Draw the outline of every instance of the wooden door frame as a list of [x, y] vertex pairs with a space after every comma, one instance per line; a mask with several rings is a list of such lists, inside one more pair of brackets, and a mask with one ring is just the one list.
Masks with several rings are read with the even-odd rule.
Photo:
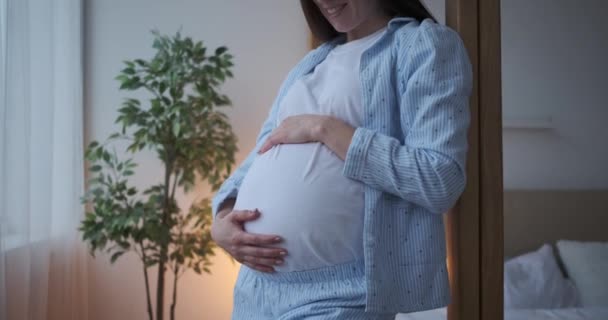
[[448, 239], [448, 260], [452, 292], [452, 302], [448, 308], [448, 320], [503, 320], [503, 195], [502, 162], [502, 124], [500, 0], [446, 0], [446, 19], [447, 25], [459, 32], [468, 50], [473, 67], [475, 82], [471, 99], [471, 124], [469, 134], [469, 149], [467, 165], [467, 187], [458, 204], [446, 218], [446, 231]]

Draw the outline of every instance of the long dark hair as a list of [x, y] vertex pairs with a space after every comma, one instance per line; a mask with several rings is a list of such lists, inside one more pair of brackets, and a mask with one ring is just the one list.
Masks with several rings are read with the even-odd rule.
[[[314, 37], [321, 42], [328, 41], [339, 35], [339, 34], [327, 20], [314, 2], [313, 0], [300, 0], [302, 8], [310, 29]], [[390, 17], [409, 17], [414, 18], [419, 21], [429, 18], [435, 20], [434, 18], [419, 0], [374, 0], [379, 1], [381, 6]]]

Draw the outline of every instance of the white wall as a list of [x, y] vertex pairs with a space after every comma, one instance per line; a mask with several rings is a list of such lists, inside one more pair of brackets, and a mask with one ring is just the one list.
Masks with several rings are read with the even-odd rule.
[[444, 24], [446, 19], [445, 12], [445, 1], [447, 0], [422, 0], [422, 2], [435, 18], [439, 23]]
[[554, 129], [545, 131], [504, 130], [504, 183], [506, 189], [579, 189], [608, 188], [608, 125], [608, 100], [606, 94], [608, 87], [608, 25], [606, 21], [608, 2], [604, 0], [573, 1], [569, 0], [502, 0], [503, 114], [504, 118], [552, 117]]
[[[122, 99], [128, 95], [118, 90], [118, 83], [113, 79], [122, 68], [122, 60], [143, 57], [150, 57], [152, 53], [150, 29], [156, 27], [163, 33], [175, 33], [181, 25], [183, 34], [205, 42], [208, 47], [214, 48], [226, 44], [235, 57], [234, 79], [229, 80], [223, 91], [232, 99], [234, 107], [229, 112], [234, 129], [239, 139], [238, 163], [254, 145], [254, 140], [281, 82], [289, 70], [307, 51], [307, 29], [298, 1], [259, 0], [253, 1], [219, 0], [174, 0], [170, 1], [134, 0], [88, 0], [85, 13], [86, 27], [85, 51], [86, 57], [86, 134], [88, 139], [102, 139], [118, 128], [113, 125]], [[146, 319], [143, 277], [139, 261], [133, 257], [126, 257], [110, 267], [108, 257], [100, 255], [89, 263], [91, 319]], [[214, 261], [213, 275], [197, 276], [193, 273], [186, 274], [180, 283], [177, 311], [179, 319], [229, 319], [232, 303], [232, 290], [238, 266], [230, 261], [221, 253]], [[160, 181], [160, 165], [151, 153], [137, 158], [141, 165], [136, 183], [141, 186]], [[210, 196], [209, 190], [202, 187], [191, 195], [180, 197], [180, 205], [187, 206], [194, 197]], [[166, 286], [168, 302], [171, 285]]]

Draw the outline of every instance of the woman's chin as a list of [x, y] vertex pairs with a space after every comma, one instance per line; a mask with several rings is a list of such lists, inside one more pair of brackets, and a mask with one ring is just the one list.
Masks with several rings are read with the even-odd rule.
[[342, 33], [347, 33], [355, 28], [352, 25], [343, 23], [339, 21], [332, 21], [331, 24], [332, 26], [337, 32]]
[[343, 34], [347, 34], [347, 33], [352, 30], [348, 28], [335, 28], [336, 31]]

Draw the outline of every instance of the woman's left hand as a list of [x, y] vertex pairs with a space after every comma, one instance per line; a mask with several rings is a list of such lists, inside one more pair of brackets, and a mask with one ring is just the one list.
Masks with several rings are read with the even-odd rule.
[[328, 117], [321, 115], [304, 114], [306, 115], [298, 115], [285, 118], [277, 128], [273, 130], [260, 149], [258, 153], [263, 153], [270, 149], [274, 146], [280, 144], [297, 144], [313, 142], [321, 142], [320, 139], [323, 121]]
[[345, 160], [352, 138], [355, 132], [355, 128], [342, 120], [329, 116], [308, 114], [288, 117], [271, 133], [258, 152], [263, 153], [270, 149], [277, 144], [294, 144], [314, 142], [318, 142], [322, 143], [337, 155], [340, 159]]

